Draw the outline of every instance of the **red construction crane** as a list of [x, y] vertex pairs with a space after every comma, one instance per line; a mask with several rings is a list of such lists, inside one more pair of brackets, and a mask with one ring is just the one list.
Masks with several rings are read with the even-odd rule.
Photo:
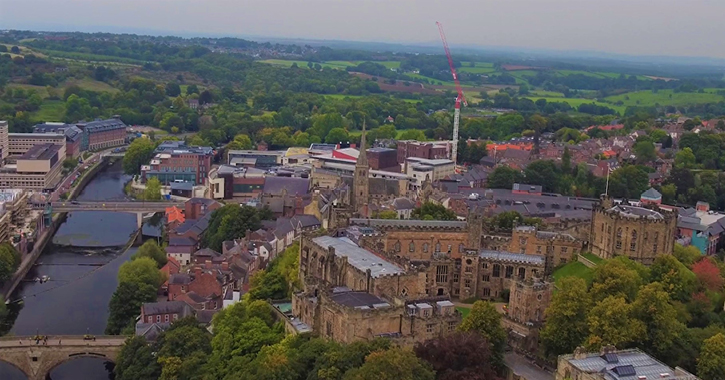
[[467, 102], [463, 93], [451, 55], [442, 24], [440, 22], [436, 22], [444, 48], [446, 56], [448, 60], [451, 72], [453, 77], [457, 92], [457, 96], [455, 104], [453, 134], [453, 143], [451, 159], [455, 162], [457, 161], [457, 157], [459, 129], [459, 125], [461, 102], [467, 107]]

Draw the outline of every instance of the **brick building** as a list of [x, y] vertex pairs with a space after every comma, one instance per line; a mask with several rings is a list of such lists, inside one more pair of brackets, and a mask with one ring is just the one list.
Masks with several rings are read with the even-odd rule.
[[645, 265], [650, 265], [659, 254], [669, 254], [673, 252], [678, 219], [677, 212], [661, 209], [655, 205], [648, 205], [649, 208], [620, 204], [614, 205], [611, 199], [604, 199], [599, 207], [594, 210], [592, 218], [590, 244], [592, 253], [602, 258], [607, 259], [622, 255]]
[[372, 148], [367, 150], [367, 155], [370, 167], [370, 169], [376, 170], [380, 170], [397, 172], [401, 172], [401, 167], [397, 160], [397, 152], [395, 149], [385, 148]]
[[105, 120], [99, 120], [88, 122], [77, 123], [76, 125], [83, 133], [80, 146], [80, 151], [94, 151], [125, 144], [127, 131], [126, 130], [127, 126], [120, 120], [120, 116]]
[[181, 301], [171, 301], [169, 302], [162, 302], [146, 303], [142, 305], [139, 323], [170, 323], [186, 316], [194, 315], [193, 309], [186, 303]]
[[81, 151], [81, 144], [83, 135], [83, 131], [76, 126], [71, 124], [61, 123], [47, 123], [38, 124], [34, 126], [34, 133], [39, 134], [63, 134], [66, 139], [66, 156], [70, 158], [75, 158], [79, 156]]
[[211, 147], [198, 147], [186, 146], [183, 142], [172, 141], [161, 144], [156, 150], [155, 158], [152, 158], [148, 165], [141, 165], [141, 172], [142, 180], [145, 181], [153, 177], [157, 178], [162, 184], [167, 185], [173, 182], [187, 182], [196, 185], [201, 185], [206, 183], [212, 160], [213, 150]]
[[414, 157], [426, 159], [449, 159], [452, 149], [452, 144], [450, 141], [430, 142], [422, 142], [411, 140], [401, 140], [397, 142], [397, 162], [402, 165], [406, 160], [408, 158]]

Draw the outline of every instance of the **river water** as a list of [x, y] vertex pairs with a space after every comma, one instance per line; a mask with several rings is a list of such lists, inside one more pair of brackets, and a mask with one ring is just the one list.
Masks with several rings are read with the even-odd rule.
[[[22, 304], [12, 309], [17, 315], [9, 334], [18, 335], [78, 335], [86, 334], [103, 335], [108, 315], [108, 303], [117, 286], [117, 272], [121, 264], [129, 259], [137, 249], [122, 250], [136, 227], [136, 215], [126, 213], [93, 211], [70, 213], [65, 223], [61, 225], [50, 245], [15, 293], [13, 299], [24, 298]], [[98, 174], [77, 198], [82, 201], [124, 200], [123, 186], [131, 178], [123, 174], [120, 161]], [[48, 378], [54, 380], [106, 380], [112, 377], [112, 364], [93, 358], [79, 358], [64, 363], [52, 370]], [[26, 380], [25, 376], [16, 368], [0, 361], [0, 380]], [[44, 275], [49, 276], [51, 280], [42, 284], [31, 280]]]

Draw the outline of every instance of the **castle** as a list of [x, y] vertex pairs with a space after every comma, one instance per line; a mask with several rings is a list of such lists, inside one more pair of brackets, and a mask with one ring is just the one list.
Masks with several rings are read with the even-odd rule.
[[625, 256], [644, 265], [651, 265], [656, 257], [661, 254], [673, 254], [674, 246], [677, 223], [677, 211], [663, 209], [654, 204], [650, 204], [645, 207], [629, 205], [626, 201], [615, 205], [611, 199], [607, 198], [602, 200], [601, 204], [593, 210], [590, 243], [592, 253], [602, 258], [607, 259], [617, 256]]

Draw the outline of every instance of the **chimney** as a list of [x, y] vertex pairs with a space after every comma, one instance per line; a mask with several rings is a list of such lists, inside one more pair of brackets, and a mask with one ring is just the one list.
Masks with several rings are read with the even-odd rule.
[[193, 271], [195, 278], [197, 278], [201, 276], [202, 268], [198, 266], [195, 266]]
[[205, 263], [205, 268], [207, 269], [211, 269], [212, 267], [212, 261], [210, 260], [206, 260]]
[[229, 270], [229, 263], [227, 261], [223, 261], [221, 265], [221, 269], [225, 271], [228, 270]]
[[351, 143], [350, 146], [350, 148], [354, 148], [353, 149], [357, 148], [357, 144], [353, 143]]

